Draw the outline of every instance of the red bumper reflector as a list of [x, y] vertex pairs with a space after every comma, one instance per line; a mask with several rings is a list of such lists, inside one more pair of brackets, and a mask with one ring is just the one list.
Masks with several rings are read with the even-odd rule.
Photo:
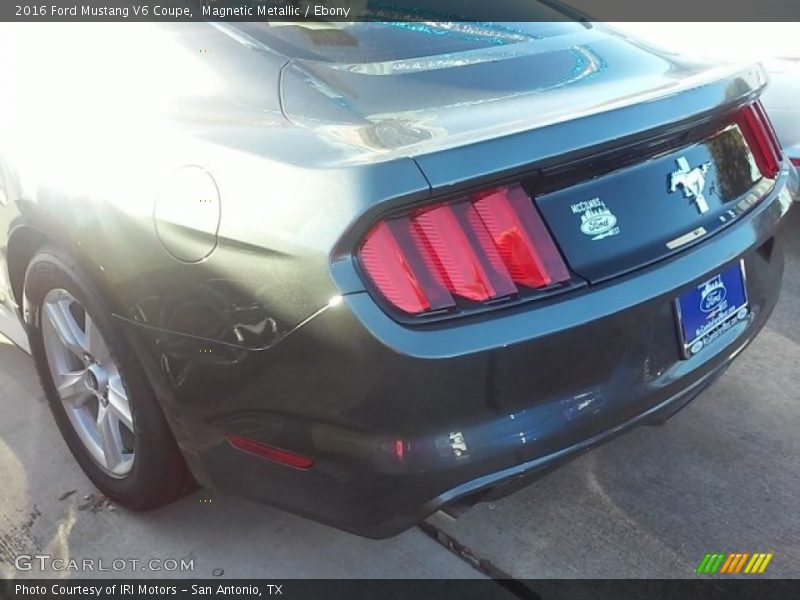
[[309, 469], [314, 465], [313, 461], [309, 458], [276, 448], [248, 438], [232, 434], [227, 434], [226, 439], [233, 447], [263, 459], [289, 466], [300, 469]]
[[395, 440], [394, 447], [394, 452], [397, 459], [402, 461], [404, 459], [405, 451], [405, 445], [403, 440]]

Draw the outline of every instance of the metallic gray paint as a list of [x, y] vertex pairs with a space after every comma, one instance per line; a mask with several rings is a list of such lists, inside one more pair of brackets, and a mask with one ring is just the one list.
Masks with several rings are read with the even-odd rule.
[[[367, 291], [352, 255], [361, 237], [378, 218], [395, 210], [541, 171], [666, 131], [687, 128], [756, 98], [765, 80], [759, 67], [733, 72], [680, 61], [594, 28], [496, 62], [477, 61], [465, 67], [438, 63], [398, 74], [293, 61], [219, 26], [153, 26], [151, 43], [185, 50], [210, 49], [189, 61], [200, 65], [197, 84], [215, 80], [207, 94], [182, 87], [130, 125], [114, 109], [101, 129], [92, 121], [73, 124], [85, 137], [59, 136], [32, 121], [18, 120], [0, 145], [0, 156], [16, 176], [3, 175], [10, 204], [0, 209], [0, 247], [9, 276], [0, 300], [15, 311], [21, 297], [20, 264], [41, 239], [49, 239], [80, 259], [110, 304], [141, 360], [194, 474], [204, 485], [268, 502], [350, 531], [377, 537], [396, 534], [446, 502], [558, 461], [631, 425], [660, 416], [687, 400], [735, 357], [764, 323], [776, 300], [782, 269], [779, 230], [797, 192], [797, 174], [785, 167], [770, 195], [724, 230], [677, 255], [611, 280], [557, 297], [436, 324], [409, 327], [386, 313]], [[155, 198], [169, 174], [186, 165], [198, 165], [213, 175], [222, 204], [216, 249], [192, 265], [175, 259], [160, 243], [153, 220]], [[754, 316], [695, 358], [681, 360], [671, 303], [679, 292], [742, 257], [746, 261]], [[227, 431], [313, 457], [316, 468], [301, 472], [241, 454], [224, 441]], [[140, 87], [152, 71], [174, 67], [135, 54], [142, 49], [121, 35], [113, 56], [124, 65], [145, 61]], [[61, 132], [84, 82], [78, 80], [45, 118]], [[203, 241], [204, 232], [177, 227], [187, 244]], [[24, 97], [25, 88], [11, 85], [12, 101]], [[583, 59], [589, 71], [568, 75]], [[452, 100], [456, 93], [469, 98], [463, 105]]]

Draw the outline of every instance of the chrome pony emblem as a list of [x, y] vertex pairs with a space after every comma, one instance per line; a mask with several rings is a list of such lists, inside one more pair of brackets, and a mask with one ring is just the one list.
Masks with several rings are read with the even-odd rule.
[[706, 182], [706, 175], [711, 166], [710, 162], [705, 163], [695, 168], [691, 169], [688, 161], [685, 157], [681, 157], [676, 160], [679, 169], [671, 173], [669, 190], [671, 193], [677, 191], [678, 187], [682, 187], [684, 195], [687, 198], [694, 201], [700, 213], [703, 214], [709, 211], [709, 206], [703, 193]]

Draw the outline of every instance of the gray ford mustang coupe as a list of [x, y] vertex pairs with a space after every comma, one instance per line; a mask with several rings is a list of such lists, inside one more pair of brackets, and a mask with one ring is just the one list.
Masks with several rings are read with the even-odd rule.
[[665, 54], [604, 27], [555, 12], [548, 3], [539, 22], [232, 23], [40, 25], [6, 30], [0, 117], [0, 321], [3, 332], [32, 353], [56, 421], [74, 457], [103, 494], [132, 509], [149, 509], [175, 500], [198, 483], [215, 491], [252, 498], [364, 536], [394, 536], [431, 514], [501, 497], [529, 483], [545, 472], [632, 427], [664, 422], [720, 376], [765, 324], [778, 298], [783, 268], [781, 231], [798, 191], [798, 175], [782, 151], [758, 98], [768, 81], [760, 66], [722, 67]]

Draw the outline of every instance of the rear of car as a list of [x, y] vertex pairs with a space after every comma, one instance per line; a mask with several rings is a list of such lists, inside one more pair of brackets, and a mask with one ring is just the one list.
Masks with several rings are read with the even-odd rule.
[[[226, 433], [229, 444], [210, 444], [194, 459], [203, 479], [225, 490], [259, 499], [363, 535], [379, 537], [396, 534], [439, 508], [498, 497], [632, 426], [666, 420], [717, 378], [763, 326], [778, 298], [783, 266], [780, 231], [797, 190], [797, 179], [758, 100], [766, 78], [760, 68], [717, 70], [708, 65], [677, 63], [587, 25], [551, 23], [537, 36], [531, 30], [536, 24], [498, 26], [490, 46], [473, 25], [443, 36], [446, 53], [411, 44], [356, 60], [351, 54], [376, 39], [373, 25], [312, 33], [318, 54], [296, 50], [280, 74], [283, 111], [294, 126], [314, 134], [320, 146], [345, 155], [344, 166], [323, 152], [314, 155], [327, 167], [358, 172], [363, 183], [336, 223], [347, 223], [327, 255], [336, 294], [330, 304], [258, 359], [264, 372], [250, 374], [246, 394], [227, 393], [225, 411], [212, 415], [215, 430]], [[429, 189], [399, 194], [397, 176], [410, 157]], [[336, 195], [335, 176], [313, 165], [306, 172], [317, 193]], [[403, 40], [421, 33], [411, 25], [388, 29]], [[345, 55], [332, 59], [317, 49], [327, 43]], [[246, 29], [260, 43], [273, 43], [272, 34]], [[450, 48], [453, 38], [468, 47]]]
[[[186, 24], [153, 26], [144, 58], [139, 31], [115, 30], [103, 43], [80, 39], [87, 57], [113, 43], [120, 95], [103, 127], [90, 127], [97, 139], [53, 133], [31, 112], [41, 143], [25, 138], [35, 160], [23, 179], [30, 190], [11, 220], [43, 234], [30, 238], [13, 231], [9, 243], [9, 281], [18, 306], [25, 303], [26, 260], [45, 239], [74, 255], [108, 310], [115, 318], [107, 330], [123, 332], [135, 381], [151, 383], [145, 400], [159, 406], [181, 452], [198, 482], [210, 488], [259, 500], [368, 537], [396, 535], [436, 510], [498, 497], [633, 426], [664, 421], [718, 377], [764, 325], [778, 298], [783, 268], [781, 230], [797, 192], [798, 180], [758, 101], [767, 80], [761, 67], [720, 67], [666, 55], [593, 24], [575, 22], [544, 7], [541, 22], [515, 23]], [[136, 426], [140, 448], [151, 451], [163, 428], [145, 438]], [[62, 81], [80, 97], [81, 73]], [[68, 113], [53, 126], [83, 128]], [[144, 454], [156, 472], [160, 457]], [[137, 482], [145, 487], [154, 479], [146, 472]]]

